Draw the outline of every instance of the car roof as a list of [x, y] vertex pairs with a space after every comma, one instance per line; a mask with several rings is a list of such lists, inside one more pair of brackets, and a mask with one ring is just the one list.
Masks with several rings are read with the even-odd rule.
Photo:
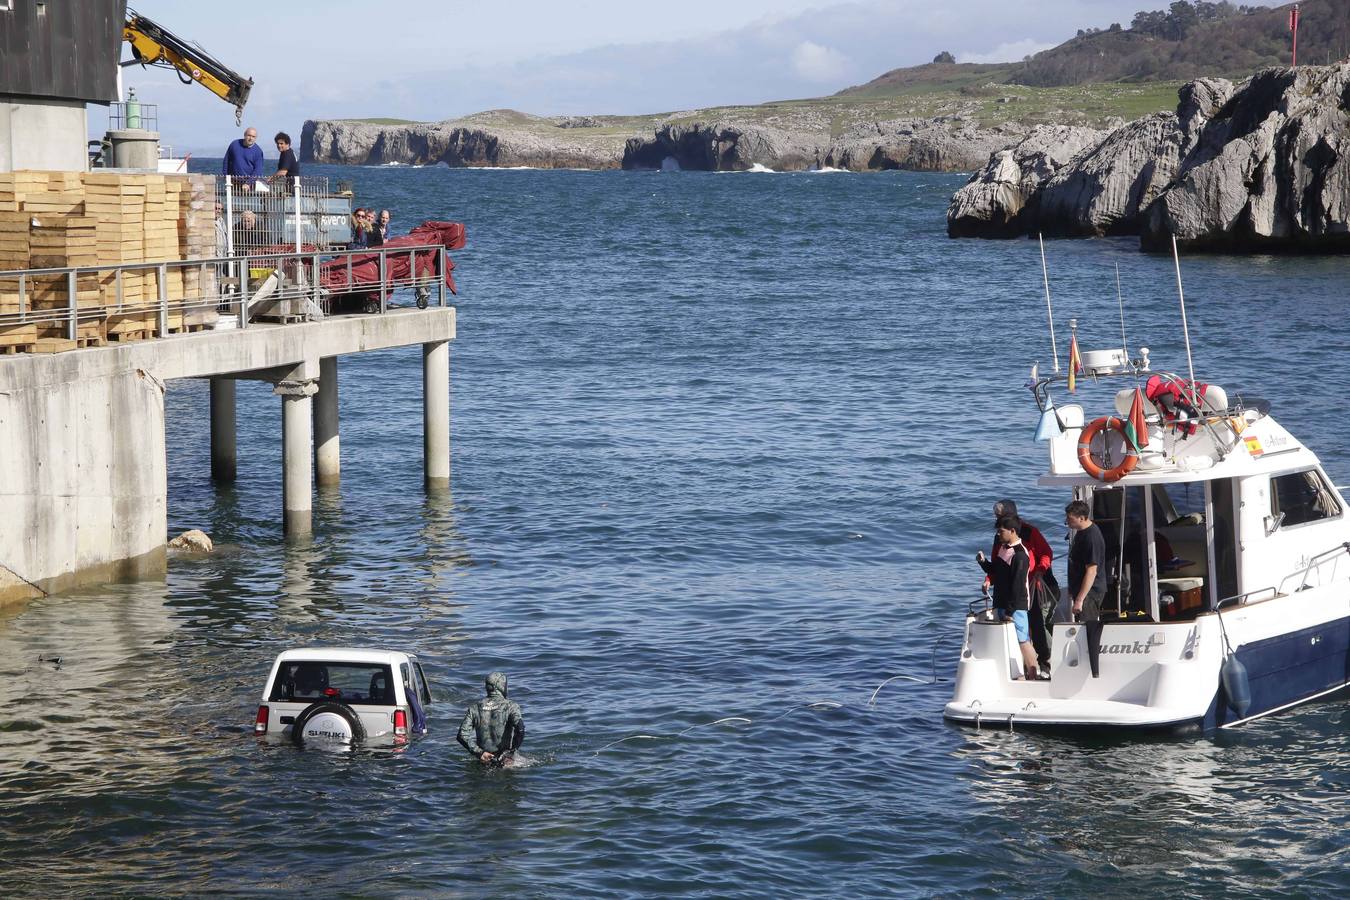
[[415, 654], [397, 651], [343, 647], [327, 648], [301, 648], [284, 651], [278, 657], [278, 661], [314, 661], [384, 663], [396, 665], [410, 658], [415, 658]]

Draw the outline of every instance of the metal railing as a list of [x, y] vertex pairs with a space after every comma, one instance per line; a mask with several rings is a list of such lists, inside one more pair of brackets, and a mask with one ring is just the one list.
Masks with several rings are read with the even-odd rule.
[[[0, 330], [30, 324], [46, 329], [63, 328], [67, 340], [80, 338], [80, 325], [131, 316], [155, 319], [153, 329], [160, 337], [195, 324], [245, 328], [261, 318], [313, 321], [345, 311], [338, 305], [341, 298], [354, 297], [360, 313], [387, 312], [394, 291], [412, 290], [419, 308], [427, 306], [435, 295], [437, 306], [447, 306], [446, 279], [448, 252], [442, 244], [322, 252], [266, 252], [188, 260], [0, 271], [0, 283], [17, 288], [17, 310], [0, 313]], [[357, 278], [353, 269], [367, 265], [374, 257], [379, 280]], [[92, 293], [91, 277], [105, 302], [94, 304], [81, 301], [81, 294]], [[407, 274], [393, 274], [402, 258], [406, 258]], [[147, 280], [153, 281], [153, 300], [144, 299]], [[418, 254], [423, 254], [423, 273], [418, 275]], [[183, 285], [182, 291], [170, 291], [171, 281]], [[188, 314], [199, 314], [199, 322], [187, 322]], [[425, 254], [432, 254], [433, 265], [427, 270]], [[137, 281], [134, 299], [128, 282]], [[322, 284], [325, 271], [330, 284]]]
[[133, 97], [126, 101], [109, 103], [109, 130], [138, 129], [149, 131], [158, 131], [158, 104], [143, 103]]
[[236, 256], [263, 251], [292, 250], [299, 253], [310, 247], [321, 251], [348, 244], [351, 239], [351, 195], [329, 193], [328, 177], [301, 176], [293, 178], [216, 176], [217, 253], [222, 256]]
[[1279, 584], [1265, 587], [1221, 599], [1217, 604], [1217, 608], [1221, 610], [1229, 606], [1242, 605], [1252, 602], [1251, 597], [1269, 592], [1271, 596], [1267, 600], [1289, 595], [1290, 591], [1286, 589], [1291, 580], [1302, 577], [1298, 587], [1293, 588], [1293, 593], [1320, 585], [1308, 585], [1308, 578], [1313, 571], [1320, 571], [1321, 566], [1329, 561], [1333, 561], [1333, 572], [1331, 577], [1335, 578], [1334, 563], [1340, 555], [1350, 553], [1350, 541], [1316, 555], [1309, 560], [1308, 564], [1294, 571], [1282, 579]]

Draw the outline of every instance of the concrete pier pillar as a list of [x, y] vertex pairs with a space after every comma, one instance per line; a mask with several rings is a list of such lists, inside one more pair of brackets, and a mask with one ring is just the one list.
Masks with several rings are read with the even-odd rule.
[[314, 401], [314, 446], [316, 483], [319, 488], [337, 486], [340, 481], [338, 366], [337, 356], [320, 358], [318, 391]]
[[311, 446], [312, 398], [318, 389], [315, 380], [278, 382], [274, 391], [282, 397], [283, 455], [283, 511], [284, 529], [287, 537], [304, 537], [312, 532], [312, 451]]
[[425, 483], [428, 491], [444, 491], [449, 489], [450, 477], [450, 363], [449, 340], [423, 343], [424, 393], [424, 449]]
[[233, 482], [237, 476], [236, 395], [236, 383], [234, 379], [216, 377], [210, 379], [210, 409], [211, 463], [212, 479], [223, 482]]

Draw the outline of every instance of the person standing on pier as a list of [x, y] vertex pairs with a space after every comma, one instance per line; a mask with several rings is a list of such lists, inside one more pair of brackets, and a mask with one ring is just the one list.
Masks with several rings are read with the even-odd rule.
[[300, 176], [300, 166], [293, 149], [290, 136], [284, 132], [278, 132], [273, 138], [279, 154], [278, 166], [274, 178], [289, 180]]
[[504, 673], [494, 672], [485, 679], [486, 697], [468, 708], [457, 735], [458, 742], [483, 765], [491, 767], [511, 765], [515, 753], [523, 741], [525, 731], [520, 706], [507, 698], [508, 679]]
[[251, 190], [255, 179], [264, 176], [264, 159], [262, 149], [256, 145], [257, 133], [256, 128], [250, 127], [245, 130], [243, 137], [235, 140], [228, 146], [223, 162], [223, 175], [246, 179], [238, 185], [245, 190]]
[[353, 212], [351, 216], [351, 223], [352, 239], [349, 247], [356, 248], [365, 248], [369, 246], [369, 231], [366, 219], [366, 209], [358, 207]]
[[377, 247], [382, 246], [385, 242], [386, 229], [382, 228], [375, 215], [373, 210], [366, 210], [366, 235], [368, 247]]

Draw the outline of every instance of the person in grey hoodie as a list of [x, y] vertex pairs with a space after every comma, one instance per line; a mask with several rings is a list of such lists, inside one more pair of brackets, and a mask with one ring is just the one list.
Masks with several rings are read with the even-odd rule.
[[494, 672], [485, 679], [486, 697], [468, 708], [458, 732], [457, 741], [473, 756], [486, 766], [507, 766], [523, 741], [525, 731], [520, 706], [507, 698], [508, 679], [504, 673]]

